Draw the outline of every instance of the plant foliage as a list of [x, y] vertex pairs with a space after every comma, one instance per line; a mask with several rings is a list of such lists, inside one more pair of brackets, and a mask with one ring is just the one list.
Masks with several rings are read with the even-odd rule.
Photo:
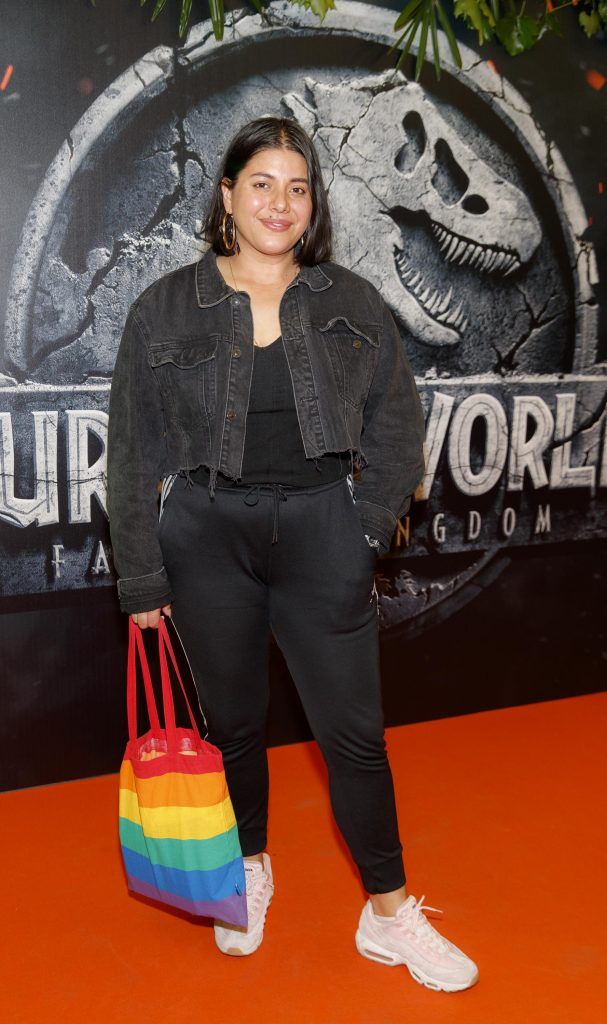
[[[562, 35], [557, 13], [564, 8], [577, 5], [581, 8], [578, 18], [580, 26], [589, 38], [607, 32], [607, 0], [567, 0], [555, 7], [551, 0], [536, 0], [533, 10], [527, 9], [527, 0], [454, 0], [449, 6], [454, 17], [463, 21], [467, 27], [476, 32], [479, 45], [493, 39], [503, 46], [509, 55], [514, 56], [532, 48], [548, 32]], [[401, 48], [396, 67], [400, 67], [406, 60], [414, 40], [418, 40], [415, 67], [415, 80], [420, 77], [427, 49], [430, 43], [437, 77], [441, 69], [437, 30], [439, 26], [444, 31], [455, 65], [462, 67], [461, 56], [445, 4], [440, 0], [409, 0], [394, 23], [394, 31], [399, 34], [390, 52]], [[204, 4], [198, 3], [198, 7], [207, 7], [215, 37], [219, 41], [223, 38], [225, 22], [223, 0], [204, 0]], [[335, 8], [335, 0], [290, 0], [290, 2], [313, 12], [322, 23], [328, 11]], [[184, 37], [192, 14], [193, 0], [173, 0], [179, 11], [179, 38]], [[168, 0], [155, 0], [151, 15], [152, 22], [162, 13]], [[263, 0], [250, 0], [253, 7], [263, 17]], [[149, 0], [139, 0], [142, 8]], [[92, 6], [97, 7], [96, 0], [90, 0]]]

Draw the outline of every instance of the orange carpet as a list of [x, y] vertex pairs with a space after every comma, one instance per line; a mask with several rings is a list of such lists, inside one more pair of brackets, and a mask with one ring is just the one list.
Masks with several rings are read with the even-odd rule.
[[600, 1024], [607, 1020], [605, 764], [607, 695], [601, 694], [387, 729], [386, 736], [395, 783], [409, 891], [444, 912], [434, 923], [479, 963], [480, 981], [473, 989], [456, 994], [435, 993], [415, 984], [404, 967], [391, 968], [365, 960], [355, 951], [354, 935], [364, 895], [354, 866], [331, 817], [324, 763], [315, 742], [270, 749], [271, 795], [269, 843], [276, 884], [262, 947], [249, 958], [228, 957], [216, 950], [210, 921], [198, 924], [127, 895], [116, 838], [117, 775], [0, 795], [3, 825], [2, 960], [0, 1019], [8, 1024], [145, 1022], [149, 1024], [208, 1022], [350, 1024], [429, 1024], [460, 1021], [464, 1024]]

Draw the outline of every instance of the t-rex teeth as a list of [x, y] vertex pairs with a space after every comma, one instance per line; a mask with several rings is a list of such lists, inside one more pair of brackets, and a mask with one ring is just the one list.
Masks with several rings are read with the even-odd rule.
[[481, 247], [482, 246], [477, 246], [475, 254], [472, 261], [473, 265], [480, 269], [482, 269], [484, 265], [486, 257], [486, 250]]
[[470, 257], [473, 252], [475, 247], [473, 243], [467, 243], [464, 247], [460, 255], [458, 255], [457, 261], [461, 266], [469, 264]]
[[453, 291], [453, 287], [451, 285], [440, 307], [439, 308], [439, 312], [442, 313], [446, 312], [448, 310], [452, 295]]
[[470, 255], [475, 251], [475, 247], [474, 243], [469, 243], [464, 246], [463, 250], [457, 261], [460, 265], [464, 265], [469, 263], [470, 259]]
[[428, 312], [433, 313], [438, 307], [442, 298], [439, 293], [436, 289], [430, 301], [427, 305]]
[[460, 318], [462, 314], [462, 300], [454, 311], [452, 315], [453, 322], [455, 325]]
[[457, 237], [453, 236], [450, 242], [449, 247], [445, 252], [445, 256], [447, 260], [451, 260], [459, 247], [459, 242]]
[[459, 260], [460, 256], [464, 252], [466, 248], [466, 244], [464, 241], [460, 240], [457, 245], [453, 252], [448, 255], [451, 261]]
[[456, 250], [455, 257], [456, 260], [461, 263], [461, 259], [466, 253], [468, 249], [468, 243], [465, 241], [461, 241], [458, 249]]

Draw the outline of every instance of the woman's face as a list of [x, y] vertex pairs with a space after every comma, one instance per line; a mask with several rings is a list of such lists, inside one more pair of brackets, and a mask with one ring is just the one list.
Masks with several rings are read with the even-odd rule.
[[269, 148], [257, 152], [242, 169], [232, 190], [221, 181], [225, 209], [233, 215], [241, 251], [249, 246], [260, 253], [280, 255], [287, 252], [295, 246], [308, 226], [312, 212], [312, 202], [305, 158], [300, 154], [283, 148]]

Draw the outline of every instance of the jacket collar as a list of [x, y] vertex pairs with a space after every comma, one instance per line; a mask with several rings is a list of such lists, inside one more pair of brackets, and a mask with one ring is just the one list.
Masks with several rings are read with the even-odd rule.
[[[235, 289], [231, 288], [224, 279], [217, 266], [216, 255], [211, 247], [199, 259], [195, 265], [195, 284], [197, 303], [200, 308], [206, 308], [217, 304], [224, 299], [235, 293]], [[308, 285], [312, 291], [320, 291], [330, 287], [333, 282], [317, 263], [312, 266], [302, 266], [298, 275], [288, 286], [288, 289], [302, 282]]]

